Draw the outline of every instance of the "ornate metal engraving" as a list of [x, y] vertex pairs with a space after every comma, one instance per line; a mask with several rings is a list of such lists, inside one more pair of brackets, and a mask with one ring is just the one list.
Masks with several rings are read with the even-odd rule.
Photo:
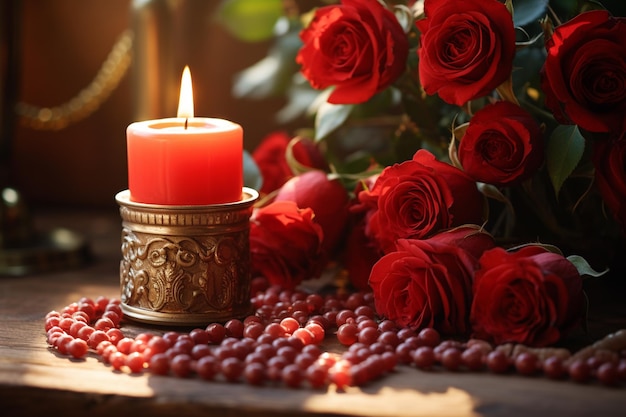
[[169, 324], [198, 325], [245, 316], [250, 313], [250, 273], [249, 222], [252, 206], [258, 195], [254, 190], [244, 188], [243, 198], [240, 202], [207, 206], [162, 206], [130, 202], [128, 191], [120, 192], [116, 198], [120, 206], [120, 213], [123, 221], [121, 245], [122, 258], [120, 265], [121, 300], [124, 313], [139, 321]]

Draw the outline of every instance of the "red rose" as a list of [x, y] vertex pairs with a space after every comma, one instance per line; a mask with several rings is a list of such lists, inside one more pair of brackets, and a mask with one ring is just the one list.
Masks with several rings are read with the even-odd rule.
[[585, 130], [593, 132], [612, 132], [619, 135], [626, 130], [626, 59], [626, 19], [610, 17], [606, 10], [599, 10], [583, 13], [556, 28], [553, 34], [546, 44], [548, 54], [542, 70], [542, 88], [546, 95], [546, 104], [561, 123], [576, 124]]
[[495, 247], [492, 236], [474, 227], [462, 227], [440, 233], [427, 240], [398, 240], [398, 250], [382, 257], [373, 267], [369, 281], [372, 288], [377, 312], [401, 326], [406, 326], [416, 329], [427, 327], [433, 327], [446, 335], [465, 335], [469, 329], [468, 319], [472, 296], [472, 277], [477, 264], [478, 256], [486, 250]]
[[411, 160], [385, 168], [370, 191], [364, 191], [359, 194], [359, 202], [370, 209], [367, 218], [366, 233], [375, 240], [384, 253], [394, 250], [396, 240], [402, 238], [423, 239], [441, 230], [469, 223], [481, 224], [484, 200], [475, 183], [466, 173], [444, 162], [438, 161], [429, 151], [419, 149]]
[[349, 198], [346, 190], [338, 179], [330, 179], [326, 173], [318, 170], [312, 170], [294, 177], [287, 181], [279, 190], [274, 201], [294, 201], [299, 208], [309, 208], [313, 210], [315, 222], [321, 226], [324, 234], [323, 246], [328, 254], [335, 249], [343, 235], [348, 217]]
[[376, 0], [342, 0], [341, 4], [317, 8], [312, 23], [299, 34], [304, 43], [295, 60], [302, 65], [302, 73], [314, 88], [320, 89], [336, 86], [327, 101], [336, 104], [355, 104], [364, 102], [390, 85], [404, 72], [408, 54], [408, 43], [407, 36], [393, 13]]
[[355, 196], [349, 208], [348, 233], [346, 240], [342, 261], [348, 274], [350, 282], [354, 288], [364, 291], [372, 290], [368, 282], [370, 273], [373, 266], [380, 258], [382, 254], [376, 244], [366, 233], [366, 220], [369, 215], [369, 207], [359, 203], [359, 194], [372, 188], [378, 177], [378, 173], [358, 182], [354, 192]]
[[615, 218], [626, 232], [626, 136], [618, 140], [614, 141], [608, 140], [598, 140], [593, 142], [593, 156], [592, 160], [595, 168], [595, 180], [604, 201]]
[[259, 169], [263, 180], [262, 188], [258, 191], [263, 195], [267, 194], [277, 189], [294, 175], [293, 174], [285, 158], [285, 152], [290, 139], [285, 132], [279, 131], [272, 133], [265, 137], [252, 153], [252, 157]]
[[286, 151], [291, 142], [293, 156], [299, 164], [312, 168], [326, 169], [327, 165], [319, 151], [312, 141], [304, 138], [290, 138], [284, 131], [278, 131], [267, 135], [255, 149], [251, 156], [260, 170], [263, 180], [263, 184], [260, 193], [264, 195], [268, 194], [278, 189], [290, 178], [294, 176], [294, 174], [286, 159]]
[[374, 264], [380, 259], [381, 255], [377, 247], [365, 233], [365, 218], [361, 215], [354, 215], [350, 226], [348, 235], [346, 239], [346, 245], [342, 260], [348, 274], [350, 282], [355, 289], [362, 291], [367, 291], [372, 290], [368, 282], [371, 270]]
[[473, 178], [478, 181], [501, 186], [507, 186], [517, 184], [532, 175], [540, 166], [543, 160], [544, 150], [542, 134], [540, 128], [531, 115], [520, 107], [510, 102], [501, 101], [494, 104], [488, 105], [476, 112], [471, 119], [458, 148], [458, 156], [464, 171]]
[[475, 336], [498, 344], [510, 342], [536, 346], [547, 346], [555, 343], [582, 318], [583, 306], [582, 280], [575, 266], [563, 256], [550, 252], [538, 245], [522, 247], [517, 252], [508, 252], [501, 248], [496, 248], [486, 251], [480, 259], [474, 282], [474, 300], [472, 305], [470, 318]]
[[419, 51], [419, 78], [427, 94], [431, 95], [437, 93], [445, 102], [461, 106], [470, 100], [487, 95], [510, 77], [516, 47], [514, 26], [512, 16], [503, 4], [496, 0], [468, 0], [460, 1], [438, 0], [425, 0], [424, 7], [425, 19], [415, 22], [421, 34]]
[[313, 221], [313, 211], [309, 209], [299, 209], [293, 201], [273, 202], [267, 206], [254, 210], [251, 220], [250, 229], [250, 244], [252, 273], [266, 277], [271, 284], [280, 286], [287, 289], [293, 288], [304, 280], [316, 277], [323, 265], [319, 262], [323, 237], [323, 233], [321, 227]]

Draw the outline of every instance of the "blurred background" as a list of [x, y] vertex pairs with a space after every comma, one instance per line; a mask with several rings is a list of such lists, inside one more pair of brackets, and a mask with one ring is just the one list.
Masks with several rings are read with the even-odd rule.
[[[264, 135], [277, 128], [274, 115], [283, 104], [282, 99], [258, 101], [232, 98], [232, 75], [265, 57], [268, 44], [240, 42], [233, 37], [214, 19], [219, 0], [116, 0], [98, 1], [68, 0], [2, 0], [2, 46], [0, 53], [0, 70], [3, 79], [15, 69], [17, 86], [3, 85], [2, 97], [15, 95], [18, 102], [37, 107], [53, 107], [66, 103], [92, 82], [115, 44], [127, 29], [135, 30], [135, 60], [111, 94], [88, 117], [57, 130], [42, 129], [27, 120], [18, 121], [10, 135], [10, 146], [1, 147], [0, 161], [5, 161], [0, 186], [15, 186], [31, 206], [116, 206], [114, 195], [127, 187], [125, 128], [134, 120], [175, 116], [181, 75], [184, 65], [190, 66], [193, 77], [196, 115], [229, 119], [243, 125], [245, 148], [251, 151]], [[10, 110], [4, 105], [2, 123], [4, 133], [10, 122]], [[9, 42], [17, 43], [17, 53], [9, 57]]]
[[[289, 131], [304, 124], [298, 119], [290, 125], [278, 125], [273, 116], [285, 105], [284, 97], [260, 100], [236, 98], [232, 94], [233, 76], [264, 58], [270, 44], [265, 42], [244, 42], [233, 37], [215, 17], [221, 0], [0, 0], [0, 95], [3, 99], [0, 116], [3, 140], [0, 144], [0, 187], [14, 186], [31, 206], [106, 206], [115, 207], [114, 195], [127, 187], [125, 128], [133, 121], [175, 116], [181, 72], [185, 64], [190, 66], [193, 77], [196, 115], [229, 119], [243, 125], [245, 148], [251, 152], [265, 135], [281, 127]], [[100, 93], [87, 97], [93, 111], [82, 119], [57, 130], [44, 129], [27, 119], [17, 120], [13, 129], [14, 106], [5, 102], [13, 100], [34, 111], [67, 103], [91, 84], [121, 36], [130, 30], [134, 33], [133, 62], [108, 96]], [[623, 16], [626, 8], [625, 0], [602, 0], [603, 4], [618, 16]], [[307, 10], [312, 6], [323, 4], [321, 0], [285, 0], [284, 4]], [[114, 69], [122, 67], [114, 59]]]

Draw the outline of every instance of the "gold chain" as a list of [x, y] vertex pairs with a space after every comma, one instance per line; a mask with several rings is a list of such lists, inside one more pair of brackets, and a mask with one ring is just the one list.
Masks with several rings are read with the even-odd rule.
[[52, 107], [40, 107], [21, 102], [16, 105], [16, 111], [20, 119], [21, 125], [38, 130], [60, 130], [85, 118], [97, 110], [116, 88], [130, 66], [133, 38], [132, 31], [126, 30], [118, 39], [109, 54], [91, 83], [70, 100], [58, 106]]

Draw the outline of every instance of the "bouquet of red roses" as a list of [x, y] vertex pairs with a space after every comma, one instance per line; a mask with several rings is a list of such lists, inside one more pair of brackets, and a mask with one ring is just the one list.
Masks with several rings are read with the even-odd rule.
[[[617, 17], [596, 2], [570, 1], [429, 0], [413, 1], [341, 0], [300, 13], [293, 2], [276, 1], [256, 17], [273, 25], [276, 43], [265, 60], [237, 75], [234, 92], [241, 96], [260, 97], [283, 92], [290, 98], [279, 116], [283, 122], [305, 115], [312, 118], [314, 127], [291, 134], [275, 131], [252, 154], [263, 178], [262, 202], [252, 216], [251, 241], [253, 269], [275, 284], [290, 288], [319, 275], [331, 260], [340, 262], [355, 289], [373, 291], [377, 314], [413, 328], [433, 327], [448, 335], [472, 335], [499, 343], [516, 342], [539, 346], [552, 345], [584, 318], [582, 277], [604, 268], [624, 250], [626, 212], [626, 18]], [[247, 2], [239, 0], [239, 8], [223, 7], [221, 17], [235, 29]]]

